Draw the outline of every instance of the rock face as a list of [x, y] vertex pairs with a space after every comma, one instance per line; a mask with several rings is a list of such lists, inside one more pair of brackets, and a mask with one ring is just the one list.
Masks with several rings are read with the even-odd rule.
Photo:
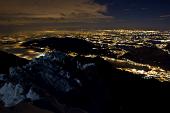
[[27, 94], [26, 93], [26, 98], [31, 99], [31, 101], [35, 101], [40, 99], [39, 95], [35, 92], [34, 92], [32, 88], [31, 88]]
[[9, 107], [15, 105], [19, 103], [24, 99], [25, 99], [24, 95], [22, 94], [23, 92], [23, 88], [20, 84], [14, 85], [11, 83], [5, 83], [4, 85], [0, 90], [1, 100], [4, 102], [5, 106], [5, 107]]
[[35, 105], [40, 108], [57, 113], [62, 113], [78, 111], [82, 113], [86, 111], [89, 113], [107, 113], [138, 112], [139, 110], [143, 112], [162, 110], [166, 110], [169, 109], [167, 104], [163, 100], [170, 101], [169, 94], [170, 96], [169, 87], [170, 89], [170, 84], [166, 82], [162, 83], [152, 78], [144, 79], [143, 75], [137, 75], [127, 72], [119, 70], [109, 63], [98, 57], [94, 58], [87, 58], [80, 56], [72, 57], [62, 52], [58, 51], [54, 51], [36, 59], [34, 59], [25, 65], [23, 66], [11, 67], [9, 71], [9, 75], [0, 75], [0, 102], [7, 107], [14, 107], [20, 103], [26, 103], [30, 101]]
[[1, 58], [0, 65], [0, 73], [2, 73], [7, 74], [9, 69], [9, 67], [14, 66], [21, 66], [29, 62], [25, 59], [20, 58], [14, 55], [1, 51], [0, 52], [0, 60]]
[[[5, 106], [10, 107], [15, 105], [27, 98], [33, 100], [37, 100], [40, 98], [39, 95], [32, 90], [33, 85], [37, 85], [54, 93], [54, 94], [61, 95], [75, 88], [80, 86], [81, 82], [80, 81], [76, 76], [77, 72], [85, 70], [90, 67], [94, 67], [96, 65], [93, 63], [81, 64], [80, 62], [76, 61], [75, 61], [64, 53], [57, 51], [50, 53], [43, 57], [37, 59], [33, 59], [32, 61], [25, 65], [20, 67], [11, 67], [9, 70], [9, 76], [8, 81], [12, 81], [9, 83], [6, 82], [1, 88], [0, 91], [1, 99], [5, 104]], [[1, 80], [3, 81], [5, 80], [3, 75], [1, 75]]]

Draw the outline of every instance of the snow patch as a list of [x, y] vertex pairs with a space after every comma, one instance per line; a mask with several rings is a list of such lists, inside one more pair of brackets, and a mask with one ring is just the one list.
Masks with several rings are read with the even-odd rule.
[[25, 99], [25, 95], [24, 97], [23, 92], [24, 91], [22, 86], [20, 84], [14, 85], [11, 83], [5, 83], [3, 87], [0, 88], [0, 100], [4, 102], [5, 107], [11, 107], [19, 103]]
[[6, 75], [4, 74], [0, 74], [0, 81], [6, 81]]
[[87, 63], [89, 64], [85, 64], [82, 66], [82, 70], [84, 70], [88, 68], [88, 67], [95, 66], [95, 63]]
[[31, 99], [31, 101], [39, 100], [40, 98], [38, 94], [32, 90], [32, 87], [26, 95], [26, 98]]

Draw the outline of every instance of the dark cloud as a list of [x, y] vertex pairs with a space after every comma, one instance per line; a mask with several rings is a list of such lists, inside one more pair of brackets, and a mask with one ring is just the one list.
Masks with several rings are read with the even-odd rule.
[[[68, 23], [70, 22], [82, 24], [83, 23], [96, 23], [97, 25], [101, 24], [106, 27], [107, 25], [115, 27], [116, 26], [120, 27], [120, 28], [128, 26], [128, 27], [145, 28], [161, 28], [170, 29], [170, 15], [169, 17], [170, 11], [170, 0], [0, 0], [0, 24], [2, 23], [6, 24], [9, 23], [13, 24], [18, 23], [20, 24], [36, 22], [48, 22]], [[39, 21], [40, 17], [42, 19], [46, 18], [47, 19]], [[23, 17], [19, 21], [18, 17], [19, 18]], [[32, 18], [28, 20], [25, 18]], [[39, 20], [35, 20], [36, 17]], [[17, 21], [12, 21], [17, 19]]]
[[8, 15], [12, 15], [28, 17], [48, 17], [61, 18], [59, 17], [72, 18], [77, 16], [88, 17], [104, 17], [106, 16], [102, 14], [107, 11], [105, 10], [107, 9], [105, 5], [101, 5], [96, 3], [91, 0], [0, 0], [0, 13], [6, 14], [6, 16]]

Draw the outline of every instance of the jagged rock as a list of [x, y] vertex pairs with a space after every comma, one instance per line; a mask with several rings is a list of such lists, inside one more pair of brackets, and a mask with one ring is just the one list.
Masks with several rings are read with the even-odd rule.
[[35, 93], [31, 87], [29, 91], [26, 95], [26, 98], [31, 99], [31, 101], [39, 100], [40, 98], [40, 97], [36, 92]]
[[6, 81], [7, 79], [7, 75], [3, 74], [0, 74], [0, 83], [2, 81]]
[[[7, 106], [14, 106], [22, 101], [29, 99], [35, 105], [53, 112], [58, 112], [57, 110], [60, 108], [68, 110], [67, 107], [61, 107], [59, 103], [65, 104], [65, 106], [69, 106], [75, 108], [80, 108], [90, 113], [110, 113], [117, 112], [115, 113], [126, 112], [136, 112], [140, 110], [144, 112], [155, 109], [155, 110], [164, 109], [166, 105], [163, 100], [170, 101], [169, 97], [170, 93], [169, 91], [170, 85], [169, 83], [162, 83], [157, 80], [153, 78], [148, 79], [144, 79], [143, 75], [138, 75], [116, 69], [112, 64], [99, 57], [93, 58], [88, 58], [80, 56], [71, 57], [64, 53], [58, 51], [54, 51], [49, 53], [44, 56], [29, 62], [26, 65], [18, 67], [11, 67], [7, 80], [4, 85], [0, 89], [0, 100]], [[143, 107], [143, 102], [146, 104]], [[36, 90], [39, 89], [40, 91]], [[161, 103], [157, 102], [160, 101]], [[58, 102], [55, 101], [58, 100]]]
[[20, 66], [24, 65], [28, 63], [28, 60], [21, 58], [18, 57], [12, 54], [6, 53], [7, 52], [0, 51], [0, 61], [1, 59], [0, 64], [0, 73], [7, 74], [8, 74], [8, 71], [11, 66]]
[[4, 103], [6, 108], [7, 107], [10, 107], [15, 105], [19, 103], [25, 99], [25, 97], [23, 93], [24, 92], [23, 88], [20, 84], [14, 85], [11, 83], [5, 83], [3, 87], [0, 88], [0, 98], [1, 96], [0, 101], [1, 99]]
[[9, 82], [10, 83], [5, 83], [0, 89], [0, 99], [4, 104], [5, 107], [12, 107], [16, 105], [22, 101], [24, 101], [26, 99], [30, 99], [31, 101], [35, 101], [40, 99], [40, 95], [42, 94], [37, 94], [31, 87], [28, 92], [29, 93], [26, 93], [26, 89], [24, 88], [27, 88], [23, 86], [19, 83], [15, 85], [13, 83]]
[[[40, 95], [34, 92], [31, 88], [33, 84], [39, 85], [39, 86], [48, 90], [51, 91], [56, 94], [61, 95], [72, 90], [77, 87], [81, 87], [81, 82], [77, 77], [76, 79], [76, 74], [77, 70], [81, 71], [85, 70], [90, 67], [95, 66], [95, 64], [93, 63], [82, 64], [74, 61], [73, 58], [68, 56], [64, 53], [57, 51], [53, 51], [55, 52], [48, 53], [44, 56], [39, 58], [34, 59], [25, 65], [20, 67], [19, 66], [15, 67], [11, 67], [9, 70], [8, 81], [10, 81], [13, 83], [5, 83], [3, 87], [1, 89], [2, 98], [0, 98], [5, 104], [5, 106], [10, 107], [8, 106], [13, 106], [23, 100], [27, 98], [28, 98], [33, 101], [36, 100], [40, 99]], [[10, 93], [15, 93], [13, 92], [20, 93], [16, 95], [20, 95], [19, 97], [14, 97], [14, 95], [10, 95]], [[17, 92], [15, 91], [21, 90], [22, 87], [24, 87], [23, 91]], [[8, 90], [8, 93], [4, 93], [5, 90]], [[75, 65], [73, 65], [77, 63], [79, 64], [79, 66]], [[9, 99], [6, 97], [10, 97], [10, 102]], [[16, 102], [13, 100], [18, 99]], [[12, 85], [14, 84], [20, 84], [18, 85]], [[19, 94], [23, 93], [23, 92], [25, 93], [21, 95]], [[18, 89], [19, 87], [20, 85], [20, 89]], [[18, 98], [21, 97], [20, 99]]]

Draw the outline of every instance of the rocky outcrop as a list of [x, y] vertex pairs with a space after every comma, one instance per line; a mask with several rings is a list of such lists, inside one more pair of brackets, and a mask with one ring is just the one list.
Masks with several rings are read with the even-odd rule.
[[13, 67], [10, 68], [8, 76], [0, 75], [0, 99], [3, 105], [7, 107], [14, 107], [20, 104], [30, 102], [35, 106], [50, 111], [57, 113], [78, 112], [83, 113], [86, 111], [89, 113], [111, 113], [134, 112], [138, 112], [139, 110], [143, 112], [163, 110], [169, 109], [168, 104], [164, 103], [165, 100], [170, 101], [169, 97], [170, 93], [169, 90], [170, 86], [169, 82], [165, 82], [161, 83], [153, 78], [146, 78], [142, 75], [138, 75], [116, 69], [115, 66], [99, 57], [93, 58], [88, 58], [80, 56], [72, 57], [62, 52], [58, 51], [54, 51], [36, 59], [34, 59], [27, 64], [23, 66]]
[[83, 71], [90, 67], [95, 67], [95, 64], [93, 63], [81, 64], [83, 63], [79, 62], [68, 56], [64, 53], [57, 51], [50, 53], [43, 57], [36, 59], [34, 59], [27, 64], [23, 66], [19, 67], [11, 67], [9, 70], [8, 80], [4, 79], [5, 75], [1, 75], [0, 77], [2, 82], [6, 80], [5, 84], [1, 87], [0, 91], [1, 99], [5, 104], [8, 107], [13, 106], [17, 104], [27, 98], [27, 99], [31, 99], [32, 101], [40, 99], [40, 97], [37, 93], [33, 91], [33, 86], [36, 85], [41, 88], [45, 89], [57, 95], [61, 95], [72, 90], [77, 87], [81, 86], [81, 82], [80, 81], [76, 76], [77, 75], [79, 71]]
[[15, 66], [13, 67], [17, 66], [21, 66], [26, 64], [27, 62], [28, 64], [28, 60], [21, 58], [18, 57], [12, 54], [7, 53], [2, 51], [0, 51], [0, 73], [7, 74], [10, 67]]
[[5, 107], [8, 107], [13, 106], [19, 103], [26, 98], [24, 96], [22, 93], [23, 93], [23, 87], [19, 84], [14, 85], [11, 83], [5, 83], [3, 87], [1, 87], [0, 91], [1, 99], [4, 103]]

